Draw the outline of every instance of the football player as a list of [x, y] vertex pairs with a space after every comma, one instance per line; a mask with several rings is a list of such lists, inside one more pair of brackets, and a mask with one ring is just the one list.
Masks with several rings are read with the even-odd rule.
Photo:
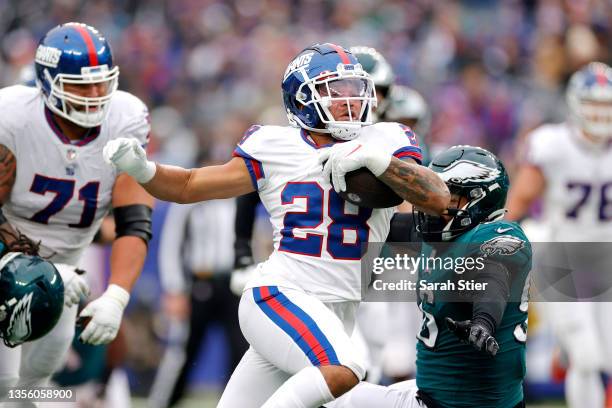
[[[368, 381], [378, 383], [382, 376], [383, 350], [389, 338], [389, 318], [388, 305], [383, 302], [374, 302], [370, 303], [362, 303], [358, 311], [357, 324], [354, 331], [353, 339], [366, 355], [367, 377]], [[235, 270], [232, 276], [232, 286], [235, 293], [240, 296], [244, 287], [254, 272], [255, 268], [251, 247], [256, 208], [260, 201], [256, 192], [238, 197], [235, 227], [236, 240], [235, 245]], [[386, 121], [385, 113], [394, 108], [396, 115], [391, 121], [405, 124], [398, 112], [406, 113], [406, 107], [396, 104], [392, 107], [388, 101], [389, 94], [393, 94], [393, 84], [395, 76], [390, 65], [383, 55], [374, 48], [365, 46], [354, 46], [349, 49], [350, 53], [354, 55], [362, 67], [370, 76], [375, 86], [377, 105], [373, 110], [372, 117], [373, 122]], [[410, 120], [417, 113], [421, 113], [421, 106], [412, 106], [414, 100], [410, 100]], [[409, 336], [414, 339], [414, 332]], [[421, 145], [421, 153], [425, 154]]]
[[[482, 265], [460, 273], [452, 268], [445, 269], [440, 263], [429, 264], [418, 272], [419, 304], [423, 318], [417, 346], [417, 379], [384, 387], [362, 382], [338, 401], [335, 408], [355, 408], [478, 407], [505, 408], [524, 407], [523, 382], [525, 371], [525, 344], [526, 340], [529, 273], [531, 269], [531, 246], [518, 224], [503, 220], [506, 197], [509, 181], [502, 163], [491, 153], [481, 148], [468, 146], [455, 146], [435, 157], [429, 167], [444, 179], [451, 193], [451, 204], [443, 216], [428, 215], [419, 210], [415, 211], [416, 228], [423, 242], [422, 256], [443, 259], [473, 258], [475, 266], [481, 261]], [[458, 278], [480, 284], [487, 290], [459, 291], [446, 292], [441, 284], [452, 282], [459, 284]]]
[[27, 349], [0, 347], [0, 386], [21, 385], [45, 385], [52, 373], [60, 368], [73, 338], [78, 301], [89, 293], [83, 279], [76, 272], [76, 265], [84, 248], [90, 244], [112, 205], [117, 228], [117, 237], [112, 244], [110, 284], [104, 294], [87, 305], [80, 315], [90, 319], [80, 338], [83, 342], [95, 345], [107, 343], [114, 339], [120, 324], [123, 311], [129, 300], [129, 292], [140, 272], [147, 250], [147, 243], [151, 235], [151, 218], [152, 199], [135, 180], [108, 167], [102, 160], [102, 149], [106, 142], [119, 136], [127, 137], [141, 145], [146, 145], [150, 129], [147, 110], [143, 103], [133, 95], [117, 90], [119, 70], [114, 63], [110, 47], [106, 39], [93, 27], [78, 23], [67, 23], [51, 29], [40, 41], [35, 54], [36, 87], [16, 85], [0, 90], [0, 107], [4, 113], [0, 119], [0, 200], [3, 204], [2, 210], [10, 226], [40, 243], [40, 254], [56, 264], [66, 286], [65, 307], [55, 328]]
[[393, 209], [372, 209], [355, 206], [342, 200], [337, 191], [346, 190], [344, 174], [364, 166], [402, 197], [432, 213], [441, 213], [448, 205], [449, 193], [441, 179], [430, 170], [419, 165], [420, 153], [414, 134], [398, 124], [386, 123], [369, 126], [375, 98], [372, 80], [350, 52], [334, 44], [314, 44], [300, 52], [288, 66], [281, 84], [286, 112], [292, 126], [253, 126], [245, 134], [235, 151], [235, 158], [223, 165], [188, 170], [150, 162], [140, 144], [131, 139], [118, 139], [107, 143], [103, 156], [118, 169], [133, 176], [153, 195], [163, 200], [185, 203], [241, 195], [257, 190], [274, 226], [274, 251], [267, 261], [260, 265], [254, 278], [250, 280], [241, 298], [239, 319], [242, 331], [251, 346], [234, 372], [219, 403], [218, 407], [317, 407], [348, 391], [365, 376], [363, 364], [350, 338], [361, 291], [360, 264], [363, 243], [385, 239]]
[[[251, 244], [256, 208], [260, 201], [257, 193], [253, 193], [238, 197], [235, 227], [236, 240], [235, 245], [235, 259], [234, 268], [237, 272], [231, 277], [239, 296], [249, 277], [254, 263]], [[388, 103], [386, 99], [388, 96], [395, 77], [390, 64], [378, 51], [373, 48], [365, 46], [354, 46], [348, 50], [355, 56], [363, 68], [371, 77], [375, 87], [377, 102], [375, 109], [373, 107], [372, 119], [374, 123], [385, 114]], [[421, 110], [417, 106], [410, 112]], [[399, 122], [398, 118], [388, 120]]]
[[[553, 242], [612, 242], [612, 211], [609, 206], [612, 199], [612, 148], [612, 68], [600, 62], [593, 62], [573, 74], [569, 82], [566, 94], [571, 115], [565, 123], [543, 125], [527, 136], [526, 160], [520, 167], [514, 188], [510, 190], [508, 207], [510, 219], [518, 220], [527, 217], [531, 204], [542, 198], [542, 217], [538, 223], [546, 233], [546, 240]], [[547, 315], [563, 349], [569, 354], [569, 366], [566, 377], [566, 398], [570, 407], [603, 407], [605, 398], [604, 388], [600, 371], [612, 372], [612, 361], [605, 356], [612, 356], [608, 317], [612, 311], [608, 302], [546, 302], [542, 311]], [[598, 271], [594, 275], [588, 276], [577, 274], [575, 278], [586, 280], [608, 279], [609, 273]], [[601, 250], [593, 256], [605, 264], [604, 269], [612, 263], [612, 259]], [[591, 285], [610, 285], [600, 282], [585, 282]]]

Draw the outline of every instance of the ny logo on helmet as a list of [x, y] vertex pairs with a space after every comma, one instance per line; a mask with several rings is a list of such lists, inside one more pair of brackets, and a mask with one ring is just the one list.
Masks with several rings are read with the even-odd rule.
[[283, 77], [283, 81], [286, 80], [289, 75], [293, 72], [304, 66], [306, 66], [310, 63], [313, 56], [315, 52], [311, 52], [299, 56], [292, 61], [288, 66], [285, 72]]
[[53, 47], [42, 45], [40, 45], [37, 49], [35, 57], [35, 62], [48, 67], [55, 68], [58, 66], [62, 52], [60, 49]]

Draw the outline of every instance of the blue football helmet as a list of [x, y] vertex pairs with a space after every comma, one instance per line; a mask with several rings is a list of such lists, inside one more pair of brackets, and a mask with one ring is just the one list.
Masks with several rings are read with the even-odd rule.
[[612, 68], [605, 64], [600, 62], [592, 62], [572, 75], [569, 82], [566, 95], [569, 108], [573, 118], [581, 129], [590, 135], [603, 140], [607, 140], [612, 139]]
[[0, 259], [0, 335], [7, 346], [14, 347], [24, 342], [38, 339], [44, 336], [55, 326], [61, 315], [64, 303], [64, 286], [61, 276], [53, 264], [37, 256], [32, 256], [17, 252], [9, 252]]
[[[56, 114], [82, 127], [87, 128], [99, 126], [104, 119], [110, 99], [117, 88], [119, 72], [118, 67], [113, 65], [112, 52], [106, 39], [93, 27], [79, 23], [66, 23], [51, 29], [41, 40], [36, 51], [35, 60], [36, 81], [43, 94], [47, 107]], [[94, 97], [82, 96], [65, 89], [66, 85], [71, 87], [96, 83], [103, 95]]]
[[[282, 84], [283, 101], [290, 124], [312, 131], [331, 134], [335, 138], [341, 140], [350, 140], [356, 137], [361, 127], [372, 123], [372, 109], [376, 104], [374, 84], [371, 78], [350, 52], [337, 45], [327, 43], [316, 44], [301, 51], [286, 68]], [[336, 118], [331, 110], [336, 111]]]

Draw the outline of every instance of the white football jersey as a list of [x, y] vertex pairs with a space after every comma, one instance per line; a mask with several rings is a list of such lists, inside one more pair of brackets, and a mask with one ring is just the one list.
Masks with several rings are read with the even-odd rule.
[[45, 104], [41, 93], [37, 88], [18, 85], [0, 89], [0, 110], [3, 114], [0, 120], [0, 144], [4, 145], [16, 156], [16, 179], [9, 198], [1, 209], [12, 225], [34, 240], [41, 240], [41, 256], [51, 256], [51, 261], [76, 265], [81, 253], [91, 242], [111, 204], [111, 194], [117, 175], [116, 170], [103, 161], [102, 150], [107, 141], [119, 137], [134, 137], [146, 146], [150, 129], [147, 109], [139, 99], [129, 93], [117, 91], [111, 99], [107, 116], [101, 126], [90, 130], [90, 134], [74, 144], [62, 134]]
[[[318, 162], [318, 150], [329, 146], [317, 146], [307, 133], [296, 127], [254, 126], [248, 130], [233, 154], [244, 159], [262, 201], [270, 216], [274, 231], [274, 250], [269, 259], [261, 265], [255, 278], [248, 283], [247, 288], [269, 285], [295, 287], [300, 288], [326, 302], [360, 300], [361, 269], [360, 264], [362, 244], [368, 242], [383, 242], [388, 235], [390, 219], [395, 210], [362, 208], [344, 201], [333, 189], [330, 180], [323, 178], [322, 167]], [[421, 154], [415, 135], [408, 127], [395, 123], [379, 123], [362, 129], [359, 140], [380, 146], [398, 158], [411, 157], [420, 162]]]
[[567, 123], [543, 125], [528, 135], [528, 161], [541, 169], [546, 180], [546, 188], [543, 198], [543, 223], [549, 228], [550, 240], [568, 242], [605, 242], [612, 241], [612, 146], [604, 147], [594, 145], [583, 139], [578, 129]]

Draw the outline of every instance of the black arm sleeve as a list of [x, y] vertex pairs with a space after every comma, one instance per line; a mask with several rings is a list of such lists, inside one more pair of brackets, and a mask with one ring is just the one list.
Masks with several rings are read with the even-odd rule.
[[421, 242], [422, 240], [415, 229], [413, 213], [395, 213], [392, 218], [390, 224], [390, 230], [386, 242]]
[[257, 192], [253, 192], [237, 198], [237, 204], [235, 222], [235, 233], [236, 239], [234, 245], [235, 254], [234, 263], [234, 268], [241, 268], [249, 265], [253, 263], [253, 258], [251, 244], [255, 219], [256, 208], [260, 200]]
[[481, 283], [486, 283], [485, 290], [475, 291], [473, 296], [472, 322], [479, 323], [490, 329], [493, 334], [501, 321], [510, 295], [511, 274], [507, 267], [500, 263], [495, 261], [485, 260], [483, 269], [477, 272], [475, 277], [475, 281]]

